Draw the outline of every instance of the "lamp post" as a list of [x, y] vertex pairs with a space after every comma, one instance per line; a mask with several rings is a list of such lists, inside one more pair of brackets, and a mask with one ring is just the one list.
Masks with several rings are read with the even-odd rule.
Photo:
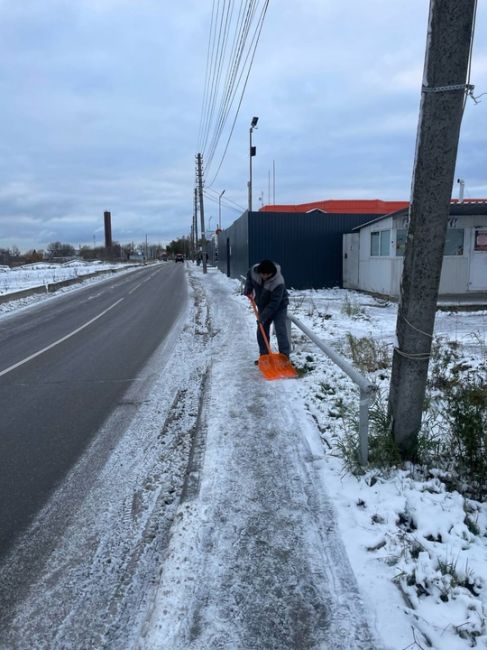
[[219, 214], [218, 227], [221, 231], [221, 199], [224, 193], [225, 193], [225, 188], [219, 195]]
[[252, 119], [249, 131], [249, 171], [248, 194], [248, 212], [251, 213], [252, 209], [252, 159], [256, 154], [256, 147], [252, 147], [252, 135], [254, 128], [256, 128], [259, 118], [254, 116]]

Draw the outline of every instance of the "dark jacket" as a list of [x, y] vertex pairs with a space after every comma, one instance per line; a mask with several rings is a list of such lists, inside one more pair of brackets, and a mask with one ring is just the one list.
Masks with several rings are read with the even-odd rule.
[[272, 319], [279, 310], [286, 309], [289, 303], [288, 294], [279, 264], [275, 264], [277, 270], [275, 274], [265, 281], [261, 277], [256, 271], [258, 264], [256, 264], [249, 269], [247, 274], [244, 292], [247, 295], [254, 292], [256, 303], [259, 311], [260, 321], [265, 322]]

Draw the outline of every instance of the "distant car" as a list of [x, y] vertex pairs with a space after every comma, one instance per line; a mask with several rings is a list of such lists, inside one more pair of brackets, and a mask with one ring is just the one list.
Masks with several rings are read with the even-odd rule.
[[175, 262], [184, 262], [184, 255], [182, 254], [176, 254], [175, 258]]

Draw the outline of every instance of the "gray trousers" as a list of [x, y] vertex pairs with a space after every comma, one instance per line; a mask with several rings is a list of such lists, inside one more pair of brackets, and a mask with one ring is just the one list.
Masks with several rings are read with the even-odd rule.
[[[283, 308], [278, 311], [271, 320], [266, 322], [264, 325], [264, 329], [268, 339], [270, 335], [270, 327], [273, 322], [274, 324], [278, 345], [279, 352], [289, 356], [290, 352], [290, 344], [288, 336], [287, 323], [287, 308]], [[257, 339], [260, 354], [268, 354], [268, 351], [259, 328], [258, 326], [257, 331]]]

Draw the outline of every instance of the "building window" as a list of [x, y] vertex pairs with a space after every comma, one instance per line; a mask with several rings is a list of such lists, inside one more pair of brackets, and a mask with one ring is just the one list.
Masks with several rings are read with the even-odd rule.
[[444, 256], [463, 255], [464, 247], [464, 229], [458, 229], [448, 228], [447, 230], [445, 243]]
[[[464, 245], [464, 229], [452, 229], [448, 228], [446, 236], [444, 254], [449, 256], [456, 255], [463, 255]], [[403, 229], [398, 229], [396, 232], [396, 256], [404, 256], [407, 236], [407, 230]], [[484, 234], [487, 240], [487, 230]]]
[[371, 256], [378, 256], [380, 253], [380, 233], [378, 232], [372, 232], [371, 235]]
[[383, 231], [371, 232], [371, 256], [390, 256], [390, 230], [381, 230]]
[[404, 256], [405, 252], [406, 243], [407, 235], [407, 229], [397, 229], [396, 234], [396, 256]]
[[474, 251], [487, 251], [487, 230], [475, 230], [475, 240]]

